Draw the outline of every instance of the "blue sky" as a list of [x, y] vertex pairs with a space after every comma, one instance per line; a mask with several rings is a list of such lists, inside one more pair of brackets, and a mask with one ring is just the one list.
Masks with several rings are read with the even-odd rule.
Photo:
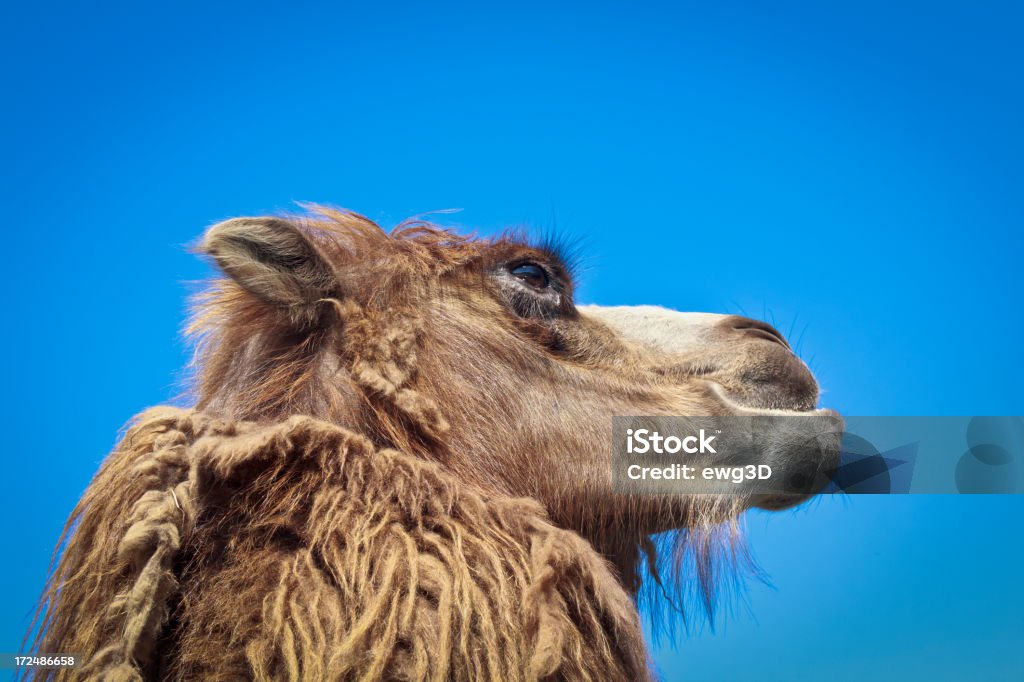
[[[175, 395], [187, 350], [178, 339], [189, 283], [209, 273], [184, 247], [211, 223], [230, 216], [292, 209], [299, 200], [344, 204], [386, 224], [433, 209], [462, 208], [445, 221], [487, 232], [517, 223], [557, 229], [585, 238], [585, 266], [579, 300], [608, 304], [656, 303], [684, 310], [738, 312], [769, 319], [792, 337], [823, 383], [823, 403], [855, 415], [1021, 414], [1021, 269], [1024, 171], [1022, 10], [1011, 3], [863, 2], [515, 4], [504, 6], [291, 3], [286, 11], [261, 3], [6, 4], [0, 24], [4, 104], [1, 108], [8, 302], [3, 329], [6, 488], [0, 521], [7, 548], [1, 570], [0, 650], [16, 649], [61, 524], [126, 419]], [[666, 679], [930, 679], [1012, 679], [1024, 672], [1024, 590], [1020, 536], [1024, 496], [819, 499], [796, 511], [748, 516], [750, 541], [774, 587], [751, 583], [745, 600], [715, 629], [657, 648], [655, 657]]]

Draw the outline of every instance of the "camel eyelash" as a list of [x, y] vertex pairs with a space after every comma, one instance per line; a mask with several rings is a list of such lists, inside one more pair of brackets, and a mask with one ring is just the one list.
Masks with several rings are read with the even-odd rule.
[[583, 249], [583, 242], [581, 238], [562, 233], [548, 232], [537, 242], [531, 245], [533, 249], [545, 255], [550, 262], [557, 265], [559, 269], [564, 272], [567, 279], [573, 280], [581, 268]]
[[516, 253], [523, 260], [533, 260], [544, 265], [546, 269], [555, 274], [564, 282], [566, 289], [570, 289], [577, 275], [582, 269], [585, 242], [582, 237], [552, 230], [532, 235], [524, 229], [510, 229], [496, 237], [493, 243], [503, 243], [511, 251]]

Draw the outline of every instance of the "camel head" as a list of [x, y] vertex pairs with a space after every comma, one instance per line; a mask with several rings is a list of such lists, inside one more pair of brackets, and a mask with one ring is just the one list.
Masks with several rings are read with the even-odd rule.
[[653, 572], [651, 535], [677, 529], [676, 549], [697, 546], [705, 591], [711, 590], [707, 535], [752, 505], [775, 509], [799, 502], [803, 497], [616, 495], [611, 488], [610, 421], [614, 415], [726, 415], [814, 413], [818, 397], [817, 381], [778, 331], [766, 323], [732, 315], [686, 314], [652, 306], [620, 307], [576, 306], [571, 264], [550, 244], [533, 244], [511, 234], [487, 240], [462, 237], [424, 223], [405, 223], [388, 235], [365, 217], [316, 207], [309, 217], [236, 218], [209, 228], [200, 246], [226, 275], [200, 300], [193, 331], [199, 335], [197, 398], [199, 409], [237, 419], [273, 420], [292, 414], [311, 414], [362, 433], [382, 447], [392, 447], [440, 462], [467, 483], [494, 494], [535, 498], [543, 504], [554, 523], [581, 534], [618, 567], [624, 583], [635, 591], [642, 583], [636, 572], [644, 556]]

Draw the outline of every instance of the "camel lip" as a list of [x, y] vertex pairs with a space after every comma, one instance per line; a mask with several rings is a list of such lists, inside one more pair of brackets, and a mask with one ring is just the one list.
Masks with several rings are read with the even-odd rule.
[[802, 409], [797, 407], [781, 408], [762, 406], [744, 402], [736, 398], [719, 382], [712, 380], [705, 380], [715, 397], [719, 400], [728, 408], [732, 409], [737, 416], [820, 416], [841, 418], [840, 413], [834, 409], [814, 407]]

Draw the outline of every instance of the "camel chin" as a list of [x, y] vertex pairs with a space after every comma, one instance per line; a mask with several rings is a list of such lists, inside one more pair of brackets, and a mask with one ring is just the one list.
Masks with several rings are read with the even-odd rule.
[[[787, 419], [785, 423], [795, 426], [798, 435], [795, 439], [793, 432], [775, 434], [764, 450], [763, 457], [777, 466], [781, 463], [783, 475], [799, 468], [812, 471], [812, 485], [798, 493], [777, 493], [754, 495], [750, 501], [750, 506], [768, 511], [780, 511], [796, 507], [821, 492], [829, 480], [828, 473], [834, 470], [839, 463], [844, 422], [840, 414], [831, 408], [790, 409], [756, 404], [745, 404], [732, 396], [719, 384], [709, 382], [712, 391], [735, 416], [778, 417]], [[803, 416], [817, 419], [802, 420]], [[794, 440], [798, 441], [799, 445], [794, 445]]]

